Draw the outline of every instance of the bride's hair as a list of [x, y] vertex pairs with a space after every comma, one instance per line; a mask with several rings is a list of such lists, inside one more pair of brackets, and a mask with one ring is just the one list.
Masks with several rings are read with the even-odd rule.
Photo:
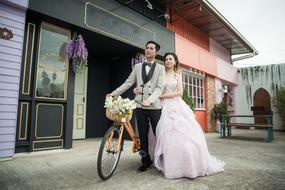
[[178, 57], [175, 53], [169, 52], [168, 52], [164, 54], [164, 62], [165, 64], [165, 60], [168, 55], [174, 56], [173, 57], [174, 59], [176, 63], [175, 62], [174, 69], [175, 73], [180, 73], [180, 64], [178, 58]]

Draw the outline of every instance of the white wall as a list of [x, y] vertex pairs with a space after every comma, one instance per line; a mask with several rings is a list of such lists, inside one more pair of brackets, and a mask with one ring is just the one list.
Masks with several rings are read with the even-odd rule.
[[231, 60], [230, 53], [226, 48], [225, 48], [217, 42], [214, 40], [210, 38], [210, 52], [216, 56], [220, 58], [229, 63], [230, 63], [230, 58]]
[[238, 78], [237, 69], [231, 64], [230, 59], [230, 52], [214, 40], [210, 38], [210, 52], [214, 55], [216, 56], [217, 68], [217, 77], [225, 81], [229, 82], [233, 84], [237, 84], [238, 82]]
[[231, 64], [223, 60], [224, 59], [217, 58], [217, 74], [218, 78], [236, 85], [238, 84], [238, 77], [237, 68], [236, 68]]
[[[247, 115], [247, 114], [252, 115], [253, 113], [251, 110], [251, 105], [252, 107], [253, 103], [248, 103], [247, 99], [246, 90], [245, 90], [247, 82], [241, 78], [241, 73], [239, 73], [239, 84], [235, 89], [235, 94], [234, 92], [235, 100], [236, 114], [240, 114]], [[253, 96], [256, 91], [260, 88], [264, 88], [269, 93], [271, 98], [273, 97], [273, 93], [271, 89], [272, 80], [271, 79], [271, 73], [267, 78], [265, 73], [264, 72], [260, 72], [260, 74], [258, 78], [254, 79], [253, 83], [252, 81], [250, 76], [249, 78], [249, 83], [247, 83], [251, 85], [252, 92], [251, 95], [253, 101]], [[273, 118], [274, 130], [285, 130], [285, 128], [282, 128], [282, 121], [277, 110], [273, 105], [273, 103], [271, 103], [271, 105], [273, 113]], [[285, 87], [285, 64], [281, 64], [281, 82]], [[253, 124], [254, 120], [252, 119], [237, 119], [237, 122], [252, 122]], [[274, 73], [274, 77], [277, 78], [276, 73]], [[265, 66], [262, 67], [265, 68]]]
[[216, 103], [220, 103], [223, 99], [224, 93], [222, 88], [223, 84], [222, 86], [222, 81], [216, 78], [215, 81], [215, 93]]

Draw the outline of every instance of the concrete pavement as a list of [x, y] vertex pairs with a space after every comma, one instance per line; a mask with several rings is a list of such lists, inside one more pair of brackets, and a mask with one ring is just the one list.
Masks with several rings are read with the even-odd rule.
[[98, 149], [101, 139], [91, 139], [74, 141], [73, 149], [67, 150], [55, 150], [31, 153], [17, 154], [12, 160], [0, 162], [0, 190], [35, 189], [88, 189], [92, 190], [105, 189], [111, 190], [118, 189], [134, 189], [138, 190], [163, 189], [163, 190], [194, 189], [200, 190], [217, 189], [221, 190], [226, 189], [236, 190], [249, 189], [256, 189], [261, 190], [276, 189], [285, 190], [285, 132], [274, 132], [275, 140], [271, 143], [265, 143], [266, 134], [264, 130], [249, 130], [233, 129], [233, 137], [230, 139], [220, 139], [218, 134], [214, 133], [205, 134], [207, 139], [208, 146], [211, 154], [226, 162], [225, 172], [205, 177], [201, 177], [194, 179], [185, 179], [171, 180], [165, 179], [161, 173], [157, 172], [155, 168], [150, 169], [143, 173], [136, 173], [136, 169], [140, 164], [140, 158], [137, 154], [133, 154], [131, 150], [132, 146], [130, 142], [126, 142], [124, 151], [122, 153], [119, 165], [113, 176], [107, 181], [101, 181], [98, 176], [96, 166]]

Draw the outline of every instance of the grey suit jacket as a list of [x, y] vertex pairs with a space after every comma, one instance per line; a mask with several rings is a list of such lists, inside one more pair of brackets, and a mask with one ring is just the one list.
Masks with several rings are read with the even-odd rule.
[[136, 95], [135, 100], [142, 102], [143, 100], [147, 100], [152, 104], [148, 107], [142, 107], [142, 105], [137, 103], [137, 107], [139, 108], [148, 109], [161, 109], [162, 107], [160, 98], [159, 98], [162, 93], [164, 89], [165, 83], [165, 67], [157, 63], [156, 64], [154, 72], [151, 78], [148, 82], [143, 85], [142, 72], [143, 63], [139, 63], [134, 66], [134, 67], [131, 73], [124, 83], [114, 91], [111, 93], [114, 95], [119, 95], [123, 93], [131, 87], [136, 83], [136, 87], [137, 87], [142, 90], [143, 94], [140, 94]]

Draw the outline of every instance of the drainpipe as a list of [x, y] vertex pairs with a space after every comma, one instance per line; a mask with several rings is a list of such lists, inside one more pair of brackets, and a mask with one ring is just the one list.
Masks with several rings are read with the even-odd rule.
[[255, 56], [256, 55], [258, 54], [255, 52], [252, 53], [238, 57], [231, 59], [232, 64], [233, 62], [245, 59], [251, 58]]

